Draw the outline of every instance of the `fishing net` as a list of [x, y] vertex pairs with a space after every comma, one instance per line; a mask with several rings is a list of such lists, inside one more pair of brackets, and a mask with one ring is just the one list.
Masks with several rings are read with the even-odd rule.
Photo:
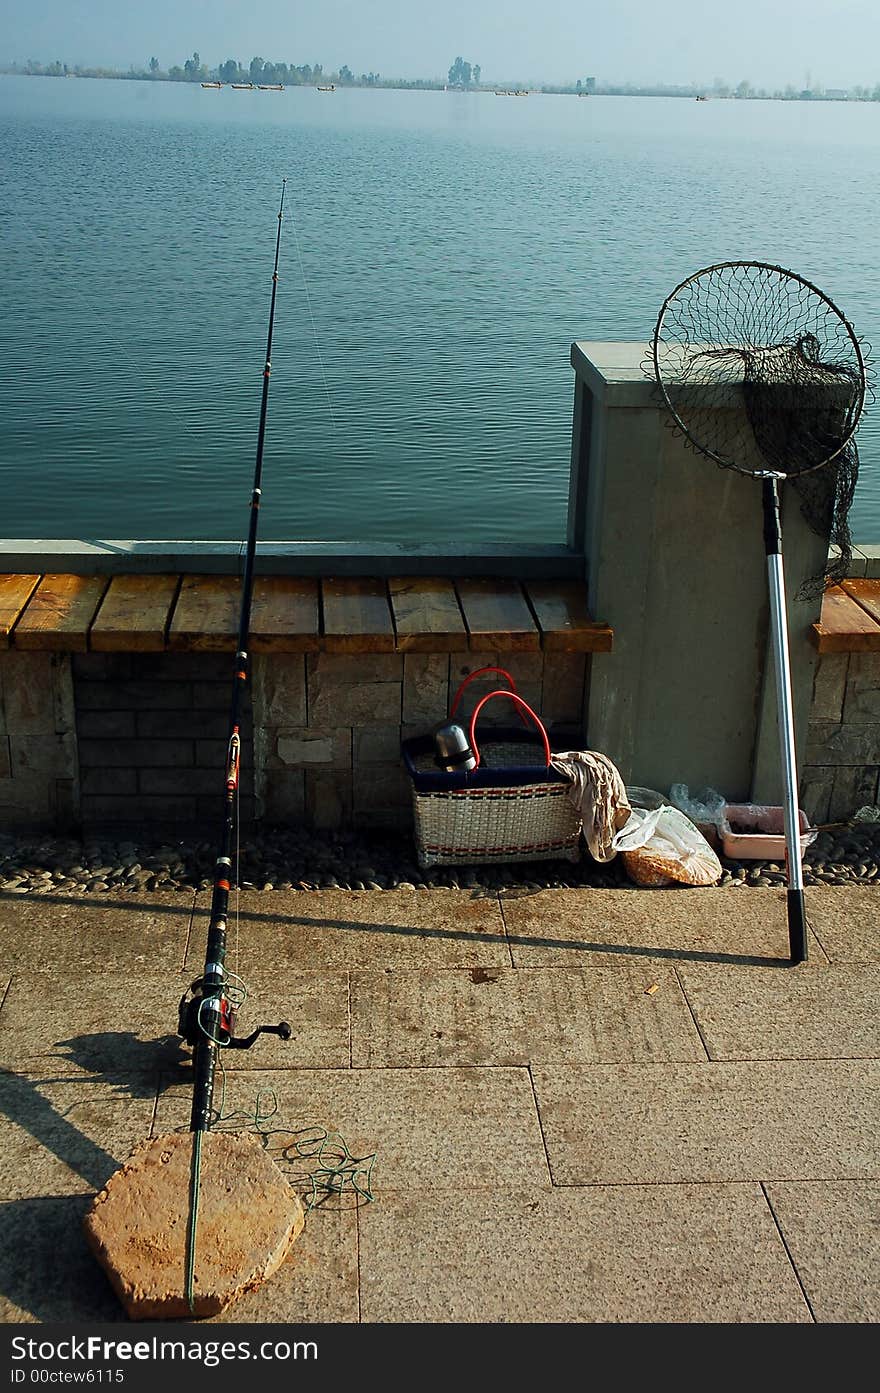
[[838, 580], [848, 573], [853, 548], [848, 519], [858, 477], [859, 460], [854, 435], [866, 396], [865, 365], [861, 347], [845, 317], [817, 288], [793, 273], [763, 263], [732, 262], [706, 268], [681, 284], [665, 301], [655, 329], [651, 367], [673, 421], [692, 447], [724, 467], [755, 476], [771, 472], [790, 480], [798, 493], [802, 511], [811, 529], [838, 548], [838, 556], [815, 583]]

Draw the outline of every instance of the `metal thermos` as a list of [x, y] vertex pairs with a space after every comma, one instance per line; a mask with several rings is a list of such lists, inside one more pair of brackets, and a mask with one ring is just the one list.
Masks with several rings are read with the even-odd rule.
[[433, 733], [436, 753], [435, 761], [440, 768], [451, 773], [476, 769], [476, 762], [466, 733], [462, 726], [454, 722], [444, 722], [436, 727]]

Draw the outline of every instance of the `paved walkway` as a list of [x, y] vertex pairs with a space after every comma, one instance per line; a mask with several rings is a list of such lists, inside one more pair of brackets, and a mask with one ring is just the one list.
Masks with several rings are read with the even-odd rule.
[[[334, 1203], [314, 1210], [282, 1271], [226, 1314], [233, 1321], [876, 1321], [880, 1316], [879, 998], [880, 889], [824, 888], [809, 892], [810, 962], [787, 967], [784, 893], [771, 890], [514, 892], [482, 898], [455, 891], [242, 894], [237, 956], [251, 993], [239, 1029], [284, 1017], [294, 1025], [290, 1044], [267, 1036], [251, 1052], [228, 1056], [227, 1106], [251, 1110], [259, 1089], [274, 1089], [282, 1125], [336, 1127], [356, 1152], [377, 1152], [373, 1204]], [[13, 1321], [125, 1319], [80, 1233], [86, 1202], [140, 1139], [188, 1121], [188, 1061], [173, 1035], [180, 990], [202, 969], [208, 896], [156, 892], [141, 899], [0, 896], [0, 1319]]]

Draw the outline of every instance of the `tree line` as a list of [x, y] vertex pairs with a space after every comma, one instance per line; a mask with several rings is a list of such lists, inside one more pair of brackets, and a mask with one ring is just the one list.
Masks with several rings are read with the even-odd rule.
[[[375, 72], [356, 74], [345, 63], [335, 72], [325, 73], [323, 66], [270, 61], [255, 55], [245, 67], [236, 58], [228, 58], [213, 68], [203, 63], [197, 50], [182, 63], [164, 69], [154, 55], [142, 69], [132, 65], [127, 71], [68, 64], [59, 60], [46, 64], [30, 58], [26, 63], [0, 66], [0, 72], [51, 77], [83, 77], [184, 82], [210, 81], [294, 85], [332, 84], [340, 86], [433, 90], [446, 86], [463, 91], [483, 90], [481, 65], [456, 56], [448, 71], [446, 83], [441, 79], [383, 78]], [[818, 85], [804, 89], [789, 85], [781, 89], [755, 88], [746, 79], [732, 85], [717, 77], [710, 86], [663, 84], [613, 84], [588, 77], [569, 84], [543, 84], [536, 90], [549, 94], [693, 97], [697, 95], [741, 99], [880, 101], [880, 81], [872, 87], [860, 85], [847, 89], [826, 89]], [[528, 84], [495, 81], [492, 86], [525, 88]]]
[[437, 83], [401, 80], [390, 82], [382, 80], [379, 73], [372, 72], [355, 75], [348, 65], [342, 65], [337, 72], [325, 73], [322, 64], [295, 64], [282, 61], [268, 61], [260, 56], [254, 56], [246, 67], [236, 58], [229, 58], [212, 68], [204, 63], [197, 50], [182, 63], [163, 69], [157, 57], [152, 56], [143, 68], [132, 65], [127, 71], [80, 65], [70, 66], [60, 60], [46, 64], [30, 59], [24, 64], [13, 63], [0, 69], [8, 73], [55, 77], [67, 76], [162, 81], [189, 82], [220, 81], [226, 83], [305, 85], [332, 82], [339, 85], [364, 86], [436, 86]]

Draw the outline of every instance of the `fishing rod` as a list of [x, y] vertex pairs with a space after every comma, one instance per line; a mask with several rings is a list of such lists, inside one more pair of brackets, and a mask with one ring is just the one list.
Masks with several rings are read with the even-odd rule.
[[201, 1134], [210, 1129], [218, 1051], [224, 1048], [250, 1048], [261, 1033], [275, 1034], [288, 1041], [292, 1030], [286, 1022], [259, 1026], [248, 1037], [235, 1036], [235, 1016], [242, 994], [231, 985], [225, 964], [228, 915], [233, 871], [232, 857], [238, 820], [238, 798], [241, 758], [241, 726], [243, 699], [249, 678], [249, 641], [258, 522], [262, 491], [262, 468], [271, 366], [271, 358], [286, 180], [282, 181], [279, 209], [261, 405], [250, 517], [241, 592], [241, 603], [225, 767], [224, 818], [215, 868], [210, 918], [203, 975], [185, 993], [179, 1005], [178, 1033], [194, 1048], [193, 1089], [190, 1130], [194, 1135], [194, 1196], [197, 1186]]

